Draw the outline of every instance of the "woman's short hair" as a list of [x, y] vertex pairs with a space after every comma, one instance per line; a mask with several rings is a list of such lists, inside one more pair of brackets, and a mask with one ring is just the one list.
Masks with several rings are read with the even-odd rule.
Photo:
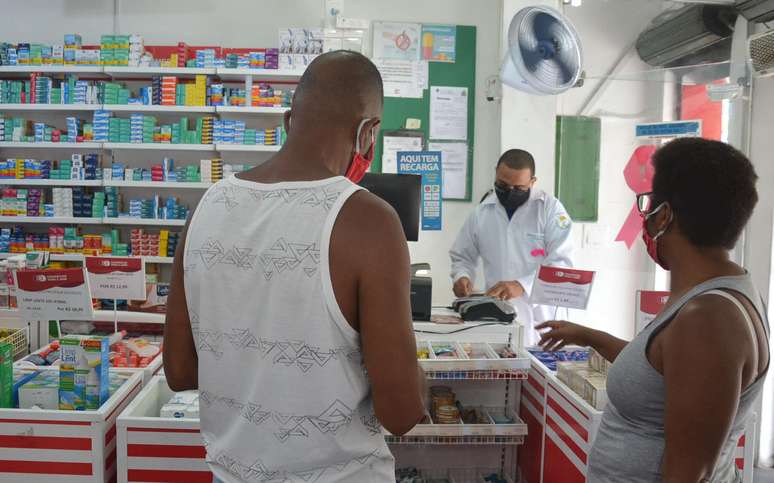
[[681, 232], [694, 245], [704, 247], [721, 246], [729, 250], [734, 247], [750, 217], [758, 200], [756, 185], [758, 177], [752, 164], [746, 156], [729, 144], [698, 138], [681, 138], [668, 143], [655, 153], [653, 159], [655, 174], [653, 181], [654, 203], [669, 202]]

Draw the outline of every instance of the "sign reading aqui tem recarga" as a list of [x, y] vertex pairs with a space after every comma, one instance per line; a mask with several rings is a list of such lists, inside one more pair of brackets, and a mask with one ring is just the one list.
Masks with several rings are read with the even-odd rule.
[[411, 152], [398, 152], [398, 173], [420, 175], [422, 179], [421, 185], [422, 193], [421, 224], [422, 230], [442, 230], [442, 153], [438, 151], [413, 151]]

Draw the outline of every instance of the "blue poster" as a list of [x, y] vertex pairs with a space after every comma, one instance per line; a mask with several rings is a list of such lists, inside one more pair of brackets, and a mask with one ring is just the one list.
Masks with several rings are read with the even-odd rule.
[[397, 152], [399, 174], [410, 174], [421, 175], [422, 179], [421, 186], [422, 191], [421, 224], [422, 230], [442, 230], [441, 208], [442, 176], [442, 153], [438, 151], [411, 151], [411, 152]]

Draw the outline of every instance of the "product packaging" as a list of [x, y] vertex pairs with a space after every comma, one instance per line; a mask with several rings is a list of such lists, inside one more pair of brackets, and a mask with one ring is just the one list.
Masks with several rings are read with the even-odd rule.
[[83, 338], [68, 336], [61, 339], [60, 391], [60, 409], [78, 410], [97, 409], [109, 398], [109, 338], [96, 336]]
[[0, 407], [5, 408], [13, 408], [13, 364], [14, 348], [13, 344], [7, 343], [0, 343]]

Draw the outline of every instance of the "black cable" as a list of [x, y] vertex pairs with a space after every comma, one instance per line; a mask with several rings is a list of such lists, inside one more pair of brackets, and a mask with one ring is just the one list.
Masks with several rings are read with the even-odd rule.
[[445, 332], [430, 331], [418, 330], [414, 330], [415, 333], [431, 334], [438, 335], [456, 334], [457, 333], [482, 327], [497, 325], [506, 326], [513, 325], [513, 322], [489, 322], [472, 326], [464, 327], [456, 330]]

